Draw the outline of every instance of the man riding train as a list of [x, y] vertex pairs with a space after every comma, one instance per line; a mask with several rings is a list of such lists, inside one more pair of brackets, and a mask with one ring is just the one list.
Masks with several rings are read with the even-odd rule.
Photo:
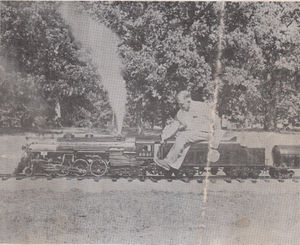
[[189, 92], [185, 90], [178, 93], [176, 97], [176, 100], [180, 108], [173, 122], [165, 127], [161, 135], [161, 144], [164, 144], [167, 140], [176, 135], [175, 143], [170, 150], [165, 159], [161, 159], [155, 158], [155, 163], [166, 170], [175, 172], [180, 168], [191, 145], [196, 142], [203, 141], [208, 141], [209, 145], [208, 160], [210, 162], [216, 162], [219, 158], [218, 146], [224, 134], [224, 131], [222, 131], [219, 117], [214, 112], [213, 107], [209, 104], [202, 102], [192, 100]]

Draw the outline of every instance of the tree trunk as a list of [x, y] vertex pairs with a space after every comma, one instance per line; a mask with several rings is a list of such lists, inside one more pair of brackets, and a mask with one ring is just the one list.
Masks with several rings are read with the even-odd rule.
[[144, 134], [144, 130], [143, 125], [142, 118], [139, 116], [137, 127], [138, 131], [138, 135], [143, 135]]
[[269, 125], [266, 118], [265, 117], [264, 124], [264, 128], [263, 126], [264, 131], [269, 131]]
[[151, 123], [151, 129], [153, 130], [155, 125], [155, 121], [154, 118], [152, 118]]
[[277, 111], [275, 108], [275, 111], [273, 115], [273, 121], [272, 119], [273, 125], [272, 125], [275, 131], [277, 128]]
[[164, 116], [162, 116], [162, 128], [165, 128], [167, 120], [168, 119]]
[[22, 116], [20, 120], [21, 127], [26, 128], [32, 128], [34, 119], [33, 118], [30, 114], [29, 112], [25, 112]]
[[144, 132], [143, 126], [142, 113], [141, 103], [139, 103], [137, 107], [136, 116], [136, 120], [138, 135], [142, 135]]
[[270, 127], [269, 122], [270, 121], [269, 118], [269, 112], [268, 114], [269, 108], [267, 102], [266, 102], [264, 107], [265, 107], [264, 111], [264, 115], [263, 128], [265, 131], [268, 131]]
[[162, 128], [165, 128], [167, 119], [166, 114], [165, 108], [165, 104], [163, 102], [161, 105], [161, 119], [162, 123], [161, 121], [162, 125]]

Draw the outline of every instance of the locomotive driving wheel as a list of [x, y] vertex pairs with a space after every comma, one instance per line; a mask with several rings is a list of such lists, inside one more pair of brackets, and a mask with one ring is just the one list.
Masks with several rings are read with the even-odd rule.
[[29, 177], [33, 175], [33, 171], [31, 167], [26, 167], [24, 170], [25, 175]]
[[106, 161], [101, 158], [94, 158], [90, 166], [90, 170], [91, 174], [97, 177], [98, 177], [102, 176], [106, 174], [108, 170], [108, 165]]
[[77, 159], [74, 163], [72, 167], [72, 171], [73, 171], [75, 175], [79, 176], [83, 176], [87, 175], [87, 174], [89, 171], [89, 166], [88, 162], [84, 159]]

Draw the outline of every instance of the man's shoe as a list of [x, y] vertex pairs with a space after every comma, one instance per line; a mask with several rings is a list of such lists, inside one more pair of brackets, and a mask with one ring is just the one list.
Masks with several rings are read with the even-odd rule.
[[170, 166], [168, 165], [167, 161], [158, 159], [155, 159], [155, 163], [160, 167], [166, 170], [170, 170]]

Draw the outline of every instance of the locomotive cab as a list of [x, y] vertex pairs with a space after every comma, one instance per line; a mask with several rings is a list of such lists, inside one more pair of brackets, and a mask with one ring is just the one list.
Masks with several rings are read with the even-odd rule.
[[136, 158], [142, 160], [149, 160], [153, 159], [156, 155], [158, 150], [159, 150], [160, 144], [159, 145], [160, 137], [158, 136], [139, 136], [137, 137], [136, 138]]

